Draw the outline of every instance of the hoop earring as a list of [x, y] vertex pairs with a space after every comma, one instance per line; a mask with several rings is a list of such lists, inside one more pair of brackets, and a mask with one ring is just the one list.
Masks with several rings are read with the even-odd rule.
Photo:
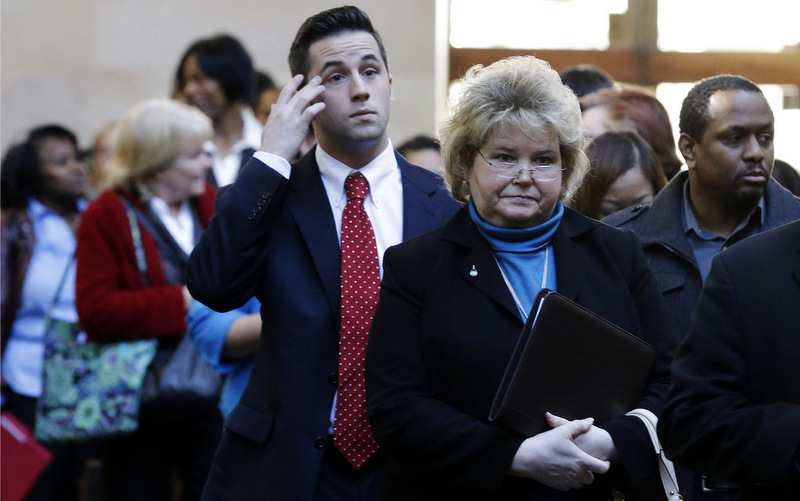
[[465, 181], [462, 181], [461, 189], [462, 193], [466, 196], [471, 196], [471, 189], [469, 184], [467, 180], [463, 180]]

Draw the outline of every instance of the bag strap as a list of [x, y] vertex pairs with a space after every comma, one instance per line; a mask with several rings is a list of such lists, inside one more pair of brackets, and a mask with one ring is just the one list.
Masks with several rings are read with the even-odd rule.
[[625, 415], [639, 418], [645, 425], [658, 458], [659, 468], [659, 472], [666, 497], [668, 501], [682, 501], [683, 497], [679, 492], [677, 480], [675, 473], [673, 464], [665, 455], [656, 431], [658, 418], [649, 410], [642, 408], [636, 408]]
[[60, 279], [55, 293], [53, 298], [46, 311], [43, 319], [46, 330], [51, 320], [52, 314], [64, 288], [69, 271], [75, 259], [75, 254], [73, 253], [67, 263]]
[[118, 196], [121, 202], [125, 208], [131, 231], [132, 238], [134, 243], [137, 266], [141, 275], [142, 280], [145, 286], [150, 286], [150, 280], [147, 271], [147, 264], [142, 242], [141, 235], [136, 214], [132, 205], [124, 196]]
[[[142, 242], [141, 235], [134, 210], [129, 201], [123, 196], [118, 197], [125, 208], [130, 225], [131, 233], [134, 244], [138, 268], [145, 286], [150, 286], [150, 281], [147, 272], [147, 264]], [[75, 253], [73, 253], [62, 274], [53, 299], [44, 315], [44, 320], [46, 327], [51, 320], [52, 313], [60, 297], [66, 282], [69, 270], [75, 260]]]

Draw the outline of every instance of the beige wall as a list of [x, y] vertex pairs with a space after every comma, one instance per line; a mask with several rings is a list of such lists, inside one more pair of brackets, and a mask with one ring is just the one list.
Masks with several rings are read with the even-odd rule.
[[[3, 154], [11, 143], [22, 138], [30, 127], [47, 122], [60, 122], [76, 131], [82, 145], [89, 145], [96, 131], [143, 98], [168, 96], [175, 67], [181, 54], [194, 39], [226, 31], [239, 38], [251, 53], [256, 67], [268, 71], [280, 83], [290, 78], [286, 60], [290, 43], [303, 20], [315, 13], [347, 2], [321, 0], [3, 0], [0, 6], [0, 143]], [[395, 102], [389, 129], [395, 145], [416, 132], [434, 133], [436, 129], [434, 60], [435, 2], [431, 0], [415, 0], [394, 3], [383, 0], [360, 0], [356, 4], [368, 13], [385, 41], [394, 82]]]

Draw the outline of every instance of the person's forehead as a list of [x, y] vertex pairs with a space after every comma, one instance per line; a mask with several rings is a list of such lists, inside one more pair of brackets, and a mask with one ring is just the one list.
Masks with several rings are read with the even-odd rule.
[[557, 135], [554, 129], [550, 127], [533, 126], [526, 130], [522, 130], [517, 124], [511, 123], [501, 123], [487, 136], [484, 146], [513, 148], [514, 147], [532, 148], [538, 151], [558, 151]]
[[345, 31], [322, 38], [309, 45], [309, 53], [311, 61], [311, 71], [318, 70], [328, 62], [349, 59], [354, 57], [360, 59], [370, 56], [381, 62], [380, 49], [376, 40], [370, 33], [363, 31]]
[[761, 93], [738, 90], [722, 90], [714, 93], [709, 100], [708, 110], [711, 123], [719, 127], [740, 126], [746, 126], [751, 125], [760, 126], [773, 121], [773, 115], [769, 105]]
[[75, 148], [71, 141], [66, 138], [58, 137], [48, 137], [39, 142], [39, 152], [49, 152], [57, 150], [71, 149]]
[[608, 120], [610, 116], [610, 111], [607, 105], [598, 105], [585, 109], [582, 114], [582, 124], [587, 137], [596, 137], [608, 131]]
[[183, 65], [181, 69], [183, 73], [189, 73], [193, 72], [202, 74], [203, 72], [202, 68], [200, 67], [198, 55], [196, 53], [192, 53], [186, 58]]

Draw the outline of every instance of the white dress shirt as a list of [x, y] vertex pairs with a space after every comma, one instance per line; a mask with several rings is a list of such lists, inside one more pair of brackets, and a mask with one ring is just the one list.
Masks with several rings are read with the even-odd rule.
[[[361, 172], [369, 183], [370, 191], [365, 201], [364, 206], [372, 225], [375, 236], [382, 278], [383, 266], [383, 255], [387, 248], [402, 242], [403, 228], [403, 203], [402, 180], [391, 140], [386, 149], [372, 161], [360, 169], [355, 170], [333, 158], [317, 146], [315, 155], [334, 218], [337, 234], [341, 244], [341, 225], [343, 213], [347, 200], [344, 184], [346, 177], [355, 172]], [[281, 157], [264, 152], [258, 151], [253, 156], [289, 179], [292, 167], [287, 160]]]
[[195, 241], [195, 229], [190, 204], [187, 200], [182, 203], [177, 217], [173, 216], [167, 203], [158, 197], [153, 196], [150, 200], [150, 207], [155, 214], [164, 225], [174, 240], [187, 255], [191, 254]]
[[[341, 223], [347, 200], [344, 184], [347, 176], [358, 171], [364, 175], [370, 186], [369, 194], [365, 200], [364, 206], [373, 228], [378, 253], [381, 278], [383, 274], [383, 256], [387, 248], [402, 242], [403, 228], [403, 203], [402, 180], [391, 140], [387, 148], [368, 164], [357, 170], [353, 169], [330, 156], [318, 144], [314, 154], [320, 170], [322, 180], [334, 218], [338, 238], [341, 246]], [[291, 173], [291, 166], [287, 159], [258, 150], [253, 156], [275, 170], [288, 179]], [[337, 392], [331, 410], [329, 434], [333, 434]]]
[[234, 183], [242, 164], [242, 153], [247, 147], [257, 151], [260, 145], [263, 126], [255, 117], [249, 107], [242, 105], [241, 110], [241, 116], [243, 124], [242, 137], [235, 143], [224, 157], [220, 155], [216, 146], [211, 140], [204, 142], [203, 149], [211, 156], [212, 164], [212, 171], [219, 187]]

